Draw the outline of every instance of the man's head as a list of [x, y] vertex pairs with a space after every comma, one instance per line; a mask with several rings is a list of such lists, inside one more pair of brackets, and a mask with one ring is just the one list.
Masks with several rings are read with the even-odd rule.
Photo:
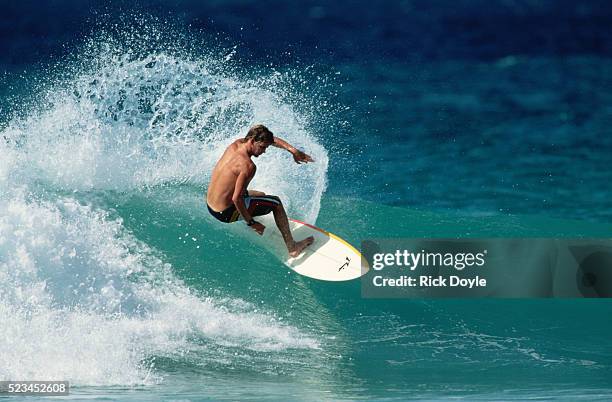
[[259, 124], [251, 127], [248, 132], [244, 140], [252, 144], [252, 155], [257, 157], [265, 152], [267, 147], [275, 142], [274, 141], [273, 133], [266, 127], [263, 125]]

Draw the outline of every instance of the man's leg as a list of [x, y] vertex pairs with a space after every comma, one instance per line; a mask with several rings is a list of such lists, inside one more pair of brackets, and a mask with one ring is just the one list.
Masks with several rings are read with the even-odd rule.
[[307, 247], [315, 241], [312, 235], [298, 242], [294, 241], [290, 230], [287, 216], [282, 203], [277, 196], [266, 195], [262, 192], [254, 190], [248, 190], [251, 205], [249, 209], [254, 216], [258, 216], [269, 213], [272, 210], [275, 220], [275, 222], [281, 233], [287, 247], [290, 257], [296, 257]]
[[300, 241], [296, 242], [294, 240], [290, 230], [287, 216], [282, 203], [280, 203], [274, 207], [273, 212], [276, 224], [282, 235], [288, 250], [290, 257], [297, 257], [303, 250], [314, 242], [314, 237], [310, 236]]

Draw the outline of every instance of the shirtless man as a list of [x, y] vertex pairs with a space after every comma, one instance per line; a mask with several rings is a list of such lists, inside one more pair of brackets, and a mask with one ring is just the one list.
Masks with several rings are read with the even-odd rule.
[[268, 195], [260, 191], [247, 190], [248, 185], [256, 173], [256, 167], [250, 157], [257, 157], [264, 153], [269, 145], [287, 150], [292, 154], [296, 163], [315, 162], [310, 156], [298, 150], [283, 140], [274, 136], [270, 130], [262, 125], [256, 125], [250, 128], [245, 138], [234, 141], [226, 150], [214, 168], [206, 197], [207, 205], [210, 214], [221, 222], [230, 223], [242, 219], [258, 234], [263, 235], [265, 226], [252, 218], [273, 212], [275, 222], [281, 233], [291, 257], [296, 257], [315, 240], [312, 236], [296, 242], [291, 234], [286, 213], [279, 197]]

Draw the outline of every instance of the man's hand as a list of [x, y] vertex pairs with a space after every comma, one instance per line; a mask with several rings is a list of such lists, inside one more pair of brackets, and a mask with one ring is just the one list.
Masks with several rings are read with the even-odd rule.
[[301, 151], [296, 149], [292, 154], [295, 162], [299, 164], [301, 163], [314, 162], [314, 160], [308, 155]]
[[262, 224], [258, 222], [256, 222], [253, 224], [249, 226], [260, 235], [263, 235], [265, 228], [266, 227]]

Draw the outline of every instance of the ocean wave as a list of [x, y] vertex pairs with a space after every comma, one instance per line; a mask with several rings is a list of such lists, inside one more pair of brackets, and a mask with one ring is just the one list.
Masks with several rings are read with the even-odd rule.
[[220, 60], [191, 59], [163, 51], [136, 56], [127, 48], [99, 46], [92, 56], [95, 61], [50, 84], [26, 110], [3, 127], [0, 138], [0, 322], [0, 338], [8, 340], [0, 346], [0, 379], [55, 378], [68, 379], [74, 384], [147, 384], [159, 381], [162, 375], [153, 367], [156, 356], [178, 358], [207, 344], [219, 349], [218, 359], [225, 359], [223, 350], [235, 348], [256, 353], [273, 354], [291, 349], [318, 350], [319, 340], [244, 301], [194, 292], [175, 275], [162, 250], [155, 249], [136, 237], [107, 204], [94, 202], [87, 194], [107, 194], [107, 198], [176, 183], [205, 187], [215, 162], [231, 140], [244, 135], [251, 123], [263, 122], [280, 136], [311, 154], [318, 163], [306, 166], [296, 165], [287, 153], [268, 153], [258, 161], [259, 173], [253, 184], [257, 189], [277, 194], [286, 200], [287, 209], [306, 220], [315, 221], [326, 184], [327, 152], [307, 127], [306, 117], [283, 97], [282, 80], [275, 74], [241, 80], [210, 68]]

